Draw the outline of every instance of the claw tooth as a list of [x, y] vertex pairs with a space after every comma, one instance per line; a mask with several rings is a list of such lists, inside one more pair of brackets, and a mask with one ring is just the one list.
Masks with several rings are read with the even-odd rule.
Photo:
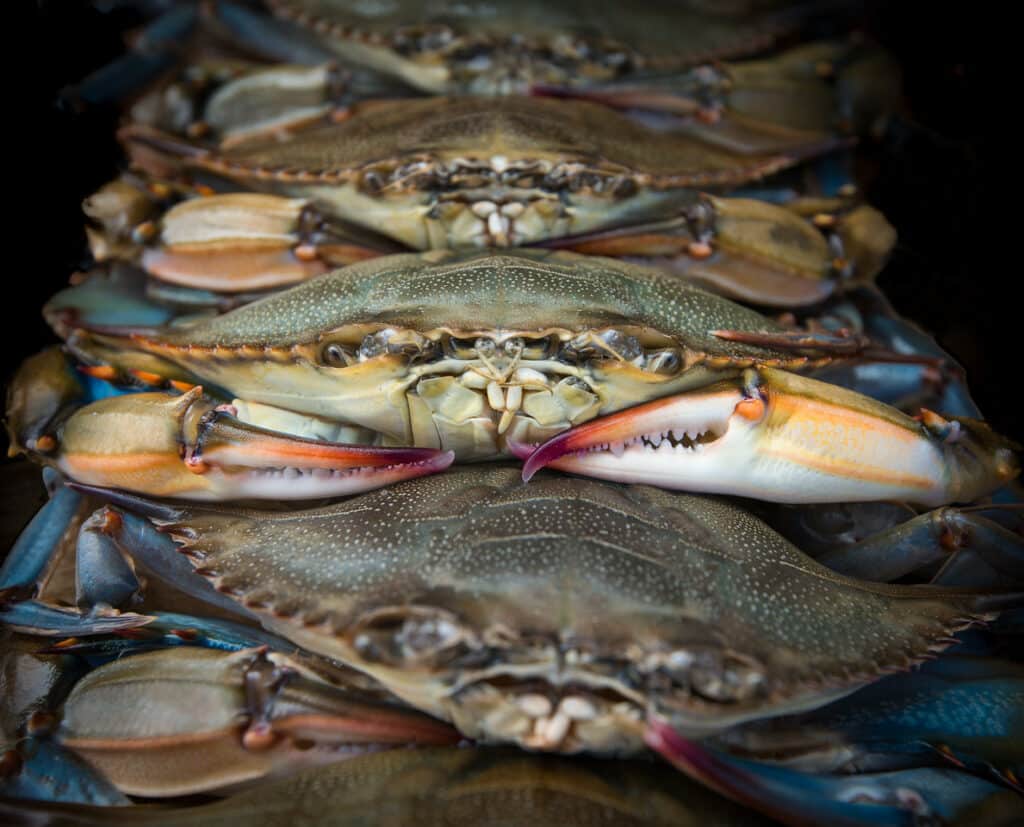
[[613, 442], [610, 447], [610, 451], [617, 457], [621, 457], [624, 452], [625, 448], [625, 444], [622, 442]]

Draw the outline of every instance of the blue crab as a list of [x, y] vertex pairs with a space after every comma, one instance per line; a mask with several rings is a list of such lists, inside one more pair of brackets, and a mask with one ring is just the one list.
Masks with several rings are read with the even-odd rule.
[[[875, 240], [886, 237], [884, 219], [862, 207], [851, 212], [840, 199], [822, 207], [841, 214], [824, 233], [796, 211], [756, 200], [710, 196], [763, 177], [835, 146], [825, 140], [748, 155], [732, 153], [684, 134], [653, 131], [592, 103], [528, 98], [460, 98], [371, 102], [350, 110], [343, 119], [309, 124], [283, 138], [260, 136], [232, 145], [186, 141], [137, 124], [122, 131], [122, 139], [137, 168], [145, 169], [157, 184], [118, 179], [86, 201], [92, 251], [98, 259], [133, 259], [160, 281], [227, 292], [266, 289], [300, 281], [340, 265], [403, 249], [506, 247], [550, 243], [568, 248], [647, 261], [735, 296], [780, 306], [818, 302], [847, 280], [860, 245], [857, 232], [866, 214]], [[196, 198], [195, 182], [215, 192]], [[858, 270], [857, 279], [869, 279], [874, 273]]]
[[[63, 308], [49, 315], [74, 354], [104, 375], [208, 387], [241, 422], [297, 437], [291, 455], [336, 451], [322, 441], [451, 451], [459, 462], [532, 452], [528, 446], [552, 439], [528, 459], [527, 474], [546, 463], [625, 480], [787, 501], [838, 501], [898, 498], [929, 505], [970, 501], [1010, 480], [1018, 471], [1013, 446], [978, 421], [923, 412], [918, 421], [865, 396], [789, 372], [825, 365], [849, 354], [848, 343], [826, 335], [797, 335], [760, 315], [653, 270], [599, 258], [541, 251], [465, 254], [438, 252], [396, 256], [353, 265], [228, 313], [186, 325], [139, 329], [98, 325]], [[180, 411], [200, 400], [195, 390], [186, 399], [142, 394], [92, 403], [81, 411], [98, 434], [122, 428], [116, 412], [146, 405], [160, 411], [169, 437], [158, 469], [174, 480], [188, 480], [219, 462], [247, 465], [237, 452], [250, 439], [233, 424], [205, 448], [180, 434]], [[75, 475], [76, 452], [98, 474], [108, 467], [112, 475], [88, 481], [160, 494], [186, 490], [188, 485], [123, 475], [100, 459], [104, 450], [128, 458], [134, 451], [131, 440], [60, 441], [54, 431], [34, 441], [34, 455]], [[18, 429], [39, 430], [27, 408], [11, 416]], [[407, 456], [437, 471], [450, 456]], [[276, 467], [295, 467], [284, 442]], [[189, 445], [181, 462], [176, 445]], [[315, 483], [302, 494], [319, 495]]]
[[[518, 469], [477, 465], [429, 479], [414, 480], [319, 509], [280, 512], [161, 505], [124, 495], [108, 495], [130, 510], [147, 516], [175, 541], [205, 580], [255, 615], [268, 630], [308, 650], [355, 667], [413, 706], [453, 723], [467, 736], [545, 750], [626, 753], [640, 750], [649, 717], [663, 718], [685, 735], [705, 737], [750, 721], [820, 707], [891, 671], [901, 671], [951, 644], [950, 633], [993, 617], [993, 611], [1020, 598], [1012, 592], [947, 587], [878, 585], [841, 576], [814, 562], [743, 509], [720, 500], [548, 475], [527, 487], [518, 483]], [[120, 549], [141, 545], [121, 522], [107, 530]]]

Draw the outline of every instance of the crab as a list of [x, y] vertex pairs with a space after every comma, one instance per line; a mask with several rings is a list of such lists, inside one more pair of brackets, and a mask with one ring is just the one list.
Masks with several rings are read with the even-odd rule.
[[[823, 231], [799, 211], [750, 199], [711, 196], [796, 164], [802, 158], [835, 147], [827, 140], [804, 140], [744, 156], [684, 134], [653, 131], [592, 103], [511, 97], [376, 101], [351, 109], [340, 122], [317, 121], [292, 131], [285, 139], [264, 135], [232, 145], [190, 142], [140, 125], [127, 126], [121, 137], [137, 169], [146, 170], [152, 183], [117, 179], [85, 202], [92, 250], [97, 260], [132, 260], [162, 282], [229, 293], [273, 288], [298, 282], [340, 265], [403, 249], [506, 247], [550, 243], [582, 252], [645, 260], [733, 296], [781, 307], [820, 302], [852, 277], [864, 282], [875, 274], [867, 267], [854, 268], [866, 234], [885, 247], [895, 241], [879, 214], [832, 200], [810, 217], [829, 226]], [[216, 193], [194, 198], [196, 181]]]
[[[134, 51], [79, 84], [70, 95], [78, 102], [112, 101], [161, 77], [180, 60], [183, 40], [205, 40], [187, 52], [202, 68], [204, 59], [214, 64], [213, 77], [238, 75], [240, 65], [255, 60], [312, 66], [302, 91], [319, 86], [343, 97], [390, 94], [501, 95], [524, 93], [590, 95], [621, 108], [670, 113], [700, 125], [730, 119], [726, 140], [745, 130], [761, 128], [777, 136], [789, 130], [857, 130], [872, 125], [896, 108], [895, 66], [889, 56], [857, 39], [823, 41], [759, 61], [721, 62], [765, 52], [778, 38], [797, 33], [806, 23], [815, 23], [818, 33], [838, 34], [851, 25], [831, 8], [824, 15], [807, 6], [750, 14], [743, 20], [721, 16], [721, 9], [670, 8], [649, 1], [625, 11], [613, 3], [598, 11], [566, 5], [532, 11], [503, 1], [485, 6], [407, 3], [374, 6], [301, 0], [268, 3], [277, 20], [233, 2], [181, 4], [146, 27]], [[202, 88], [211, 75], [201, 68], [183, 81], [149, 95], [144, 107], [183, 117], [196, 86]], [[305, 95], [288, 108], [314, 114], [323, 100]]]
[[[975, 499], [1016, 475], [1014, 448], [981, 423], [927, 413], [918, 421], [858, 394], [787, 371], [826, 364], [846, 352], [827, 338], [797, 337], [759, 314], [696, 288], [680, 285], [673, 277], [613, 260], [542, 251], [465, 254], [443, 251], [381, 258], [340, 270], [228, 313], [179, 327], [137, 330], [84, 323], [68, 308], [48, 314], [72, 352], [106, 378], [144, 376], [149, 382], [173, 381], [178, 389], [202, 385], [223, 398], [220, 412], [197, 391], [180, 398], [140, 395], [94, 402], [62, 425], [32, 425], [33, 455], [81, 479], [85, 467], [97, 473], [91, 483], [131, 488], [142, 493], [172, 494], [206, 487], [191, 478], [227, 466], [285, 466], [283, 484], [302, 469], [346, 459], [345, 449], [323, 445], [323, 440], [383, 448], [412, 446], [453, 454], [457, 462], [523, 454], [529, 446], [552, 439], [528, 459], [527, 474], [544, 462], [616, 478], [783, 501], [901, 498], [928, 505]], [[119, 413], [149, 405], [167, 438], [151, 475], [121, 431]], [[299, 438], [264, 456], [251, 428], [247, 434], [233, 419]], [[399, 454], [390, 461], [440, 471], [452, 456]], [[316, 472], [302, 489], [304, 497], [330, 496], [329, 473], [319, 486]], [[197, 420], [212, 428], [227, 413], [232, 425], [194, 437]], [[358, 453], [366, 463], [389, 464], [389, 454]], [[46, 417], [23, 411], [13, 418], [29, 424]]]
[[[558, 753], [636, 754], [649, 747], [704, 784], [789, 821], [952, 816], [1016, 777], [934, 772], [912, 730], [888, 733], [908, 768], [837, 780], [772, 766], [805, 722], [826, 722], [825, 742], [862, 760], [889, 722], [851, 727], [867, 704], [928, 680], [906, 672], [1020, 601], [1020, 537], [997, 505], [1018, 468], [1013, 446], [981, 423], [963, 385], [885, 312], [862, 325], [909, 359], [869, 374], [863, 363], [895, 355], [845, 331], [846, 307], [830, 303], [825, 320], [800, 331], [683, 284], [679, 276], [748, 302], [789, 309], [818, 303], [873, 278], [894, 243], [891, 226], [826, 180], [842, 163], [820, 161], [804, 196], [793, 201], [791, 165], [877, 127], [878, 55], [853, 45], [817, 44], [762, 61], [706, 65], [707, 58], [751, 54], [804, 18], [804, 9], [725, 21], [723, 8], [610, 10], [605, 32], [581, 31], [575, 20], [509, 25], [504, 3], [419, 12], [372, 19], [384, 6], [279, 0], [281, 26], [228, 1], [202, 4], [224, 33], [238, 24], [275, 56], [317, 65], [264, 67], [208, 55], [140, 101], [122, 135], [136, 168], [87, 201], [92, 255], [108, 264], [50, 303], [46, 316], [67, 343], [27, 362], [11, 389], [7, 421], [12, 444], [42, 463], [53, 495], [0, 570], [0, 624], [51, 644], [18, 663], [95, 663], [57, 712], [68, 679], [50, 673], [43, 704], [17, 731], [16, 748], [0, 761], [0, 790], [59, 798], [123, 806], [128, 795], [214, 794], [369, 747], [450, 742], [462, 736]], [[237, 819], [246, 807], [266, 814], [344, 783], [348, 807], [370, 785], [343, 779], [406, 768], [435, 793], [446, 768], [473, 773], [477, 751], [360, 760], [188, 815]], [[890, 531], [854, 544], [818, 540], [816, 563], [750, 514], [753, 507], [817, 528], [820, 515], [863, 513]], [[127, 68], [163, 72], [197, 14], [181, 4], [147, 32]], [[986, 774], [1012, 715], [942, 746], [970, 772]], [[800, 510], [669, 493], [663, 487], [832, 505]], [[532, 92], [531, 98], [362, 100], [408, 96], [402, 78], [433, 94]], [[688, 42], [661, 49], [651, 20], [693, 21]], [[543, 466], [661, 487], [610, 484], [537, 470]], [[607, 255], [661, 266], [668, 274], [550, 249]], [[987, 498], [981, 505], [925, 513], [882, 497], [928, 507]], [[297, 507], [280, 501], [356, 494], [345, 502]], [[800, 769], [836, 769], [811, 744]], [[954, 737], [961, 734], [942, 703], [926, 707]], [[858, 393], [866, 387], [907, 408], [912, 417]], [[447, 467], [513, 456], [527, 465]], [[549, 249], [474, 253], [460, 249], [527, 245]], [[83, 807], [74, 817], [107, 819], [110, 813]], [[409, 248], [459, 248], [379, 258]], [[370, 157], [340, 157], [362, 141]], [[651, 154], [681, 165], [665, 174]], [[969, 696], [992, 698], [983, 678]], [[380, 810], [399, 812], [398, 792]]]
[[[625, 754], [640, 751], [649, 718], [663, 719], [687, 737], [706, 737], [751, 721], [820, 707], [893, 670], [902, 670], [949, 645], [952, 632], [988, 619], [1016, 595], [954, 587], [878, 585], [841, 576], [814, 562], [746, 511], [722, 500], [548, 475], [525, 487], [518, 481], [518, 468], [477, 465], [430, 479], [412, 480], [320, 509], [277, 512], [160, 504], [123, 494], [98, 492], [159, 526], [211, 585], [260, 619], [266, 629], [304, 649], [354, 667], [412, 706], [451, 723], [468, 737], [550, 751]], [[125, 519], [109, 524], [105, 533], [120, 550], [147, 544]]]
[[[114, 501], [83, 523], [77, 546], [78, 583], [95, 585], [79, 597], [81, 621], [43, 611], [42, 599], [61, 583], [39, 552], [67, 555], [31, 530], [3, 570], [4, 623], [19, 631], [70, 638], [45, 651], [113, 661], [77, 681], [55, 724], [33, 723], [25, 773], [42, 773], [59, 749], [84, 758], [104, 776], [94, 780], [63, 758], [64, 772], [83, 792], [113, 782], [123, 794], [173, 796], [256, 779], [398, 743], [441, 744], [456, 737], [442, 725], [392, 705], [391, 694], [482, 742], [510, 742], [537, 751], [631, 755], [652, 746], [686, 769], [681, 742], [720, 735], [719, 744], [763, 743], [772, 718], [800, 713], [829, 721], [859, 707], [849, 694], [956, 643], [950, 633], [989, 620], [1020, 597], [1008, 590], [882, 585], [844, 578], [810, 559], [749, 512], [723, 500], [544, 474], [529, 487], [518, 483], [518, 468], [476, 465], [310, 510], [267, 510], [173, 505], [91, 488], [87, 496]], [[180, 594], [148, 594], [160, 581], [184, 586], [189, 594], [234, 605], [238, 621], [189, 618], [154, 610], [161, 600], [181, 604]], [[112, 608], [133, 601], [136, 587], [117, 586], [124, 553], [151, 574], [142, 616]], [[25, 600], [12, 580], [48, 569], [50, 582], [38, 598]], [[62, 498], [86, 495], [59, 487], [42, 515], [45, 525], [61, 524]], [[888, 555], [892, 545], [885, 536], [860, 544], [863, 556]], [[929, 531], [918, 531], [908, 546], [938, 544]], [[112, 701], [140, 714], [108, 716]], [[120, 620], [116, 627], [90, 627], [98, 616]], [[359, 669], [365, 677], [356, 680], [331, 662]], [[1001, 552], [1020, 556], [1020, 538]], [[95, 637], [130, 630], [127, 640]], [[883, 780], [861, 782], [876, 795]], [[184, 578], [174, 560], [196, 569]], [[87, 609], [81, 599], [108, 601]]]

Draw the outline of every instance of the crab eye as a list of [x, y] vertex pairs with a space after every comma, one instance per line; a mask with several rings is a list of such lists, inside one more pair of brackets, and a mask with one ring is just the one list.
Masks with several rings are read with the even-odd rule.
[[681, 360], [677, 351], [670, 349], [653, 352], [647, 359], [645, 369], [650, 372], [665, 374], [671, 374], [676, 373], [679, 369], [681, 364]]
[[353, 354], [341, 344], [332, 342], [324, 346], [321, 351], [320, 356], [321, 363], [327, 366], [339, 368], [346, 367], [355, 360]]
[[474, 341], [473, 349], [479, 354], [486, 357], [493, 356], [497, 348], [497, 345], [493, 339], [481, 337]]
[[384, 178], [377, 172], [373, 170], [369, 170], [363, 174], [360, 182], [363, 191], [371, 195], [376, 195], [382, 190], [385, 184]]
[[503, 345], [503, 349], [508, 356], [515, 356], [520, 354], [524, 351], [525, 344], [523, 338], [515, 337], [505, 341]]
[[456, 620], [445, 613], [413, 610], [410, 617], [406, 608], [393, 610], [381, 610], [360, 624], [352, 640], [353, 646], [362, 657], [371, 662], [398, 664], [405, 666], [416, 665], [428, 668], [441, 666], [477, 647], [475, 637]]
[[764, 671], [760, 664], [750, 658], [736, 653], [707, 650], [684, 650], [671, 653], [667, 659], [663, 668], [672, 681], [705, 700], [723, 703], [743, 702], [764, 690]]

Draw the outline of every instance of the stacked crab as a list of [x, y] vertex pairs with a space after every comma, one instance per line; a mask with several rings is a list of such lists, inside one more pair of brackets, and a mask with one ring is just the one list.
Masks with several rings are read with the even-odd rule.
[[[12, 444], [42, 465], [52, 495], [0, 569], [5, 641], [3, 811], [95, 823], [132, 800], [208, 794], [216, 803], [187, 802], [192, 819], [307, 817], [376, 824], [508, 817], [508, 795], [521, 803], [512, 820], [682, 824], [714, 812], [722, 823], [750, 823], [749, 806], [786, 823], [898, 824], [1001, 817], [1019, 811], [1024, 670], [1008, 656], [1024, 580], [1013, 446], [980, 421], [958, 367], [933, 341], [895, 314], [873, 285], [896, 236], [844, 175], [855, 139], [881, 127], [893, 99], [888, 58], [846, 38], [785, 48], [813, 12], [700, 4], [564, 4], [529, 15], [529, 4], [353, 4], [272, 0], [268, 12], [226, 2], [177, 6], [146, 29], [137, 50], [78, 87], [86, 102], [121, 94], [126, 76], [142, 88], [120, 134], [128, 169], [84, 203], [94, 267], [49, 301], [43, 313], [63, 343], [26, 361], [9, 388], [7, 419]], [[139, 817], [176, 824], [185, 802]], [[723, 799], [666, 771], [657, 754]], [[559, 759], [499, 748], [606, 757]], [[178, 64], [187, 37], [196, 60]]]

